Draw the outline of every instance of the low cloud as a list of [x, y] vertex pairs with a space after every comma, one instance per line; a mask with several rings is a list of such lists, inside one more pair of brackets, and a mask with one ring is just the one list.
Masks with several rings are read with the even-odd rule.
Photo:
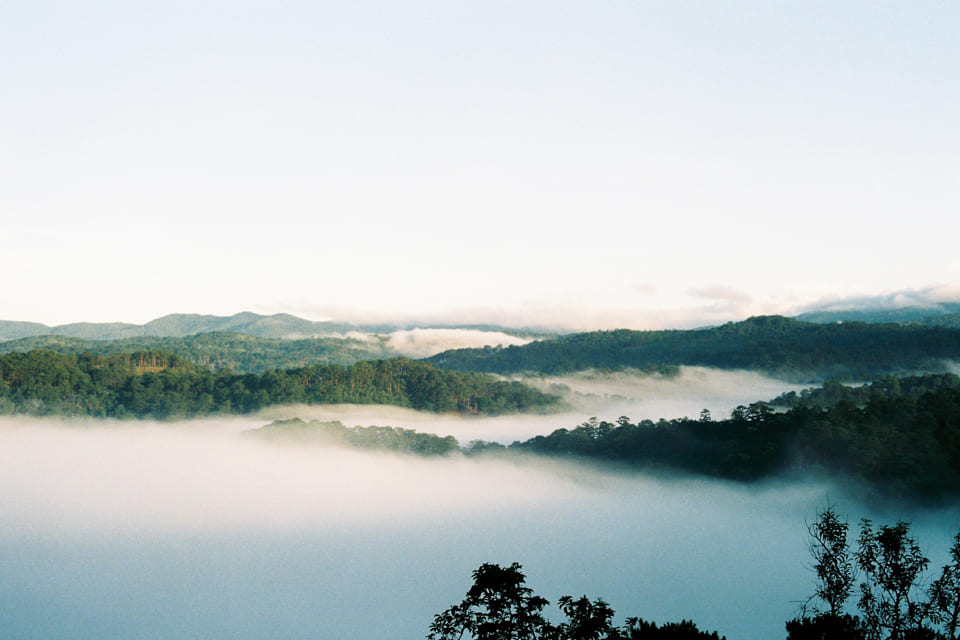
[[749, 302], [753, 299], [746, 293], [731, 287], [720, 285], [713, 285], [706, 287], [692, 290], [688, 292], [691, 296], [720, 301], [742, 303]]
[[653, 285], [649, 283], [638, 283], [633, 284], [631, 288], [633, 292], [642, 295], [653, 295], [657, 293], [657, 288]]
[[817, 311], [876, 311], [893, 310], [912, 307], [939, 309], [943, 303], [960, 303], [960, 282], [951, 282], [923, 288], [893, 291], [875, 295], [861, 295], [818, 299], [795, 310], [797, 314]]
[[487, 346], [506, 346], [527, 344], [532, 340], [497, 331], [490, 331], [463, 329], [451, 329], [417, 328], [418, 329], [396, 331], [390, 334], [386, 344], [390, 348], [406, 356], [417, 358], [428, 357], [447, 350], [463, 348], [477, 348]]

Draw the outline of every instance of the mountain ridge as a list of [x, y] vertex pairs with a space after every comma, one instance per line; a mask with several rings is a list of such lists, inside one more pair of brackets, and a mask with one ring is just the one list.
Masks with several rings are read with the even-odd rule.
[[372, 333], [386, 333], [417, 328], [441, 328], [495, 331], [523, 337], [553, 335], [557, 334], [546, 329], [530, 328], [517, 329], [498, 325], [437, 323], [433, 324], [355, 324], [331, 321], [311, 321], [286, 313], [266, 315], [245, 311], [229, 316], [203, 314], [174, 313], [159, 317], [141, 325], [118, 322], [97, 323], [79, 322], [52, 326], [35, 322], [0, 320], [0, 342], [40, 336], [60, 336], [91, 340], [111, 340], [154, 337], [184, 337], [216, 332], [231, 332], [263, 338], [297, 338], [330, 337], [357, 331]]

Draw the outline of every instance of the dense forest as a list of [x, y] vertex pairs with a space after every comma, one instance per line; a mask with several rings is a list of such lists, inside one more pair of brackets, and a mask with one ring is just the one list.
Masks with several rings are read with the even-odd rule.
[[259, 374], [240, 374], [198, 366], [170, 353], [145, 351], [107, 356], [93, 354], [65, 355], [42, 350], [0, 356], [0, 413], [15, 414], [174, 419], [219, 413], [248, 413], [270, 405], [302, 403], [310, 404], [333, 403], [388, 404], [430, 411], [495, 414], [551, 405], [558, 399], [521, 384], [498, 380], [483, 374], [442, 371], [425, 363], [402, 358], [359, 362], [350, 366], [320, 365], [274, 370]]
[[656, 369], [688, 365], [760, 370], [784, 377], [861, 379], [889, 373], [943, 370], [943, 360], [960, 357], [960, 329], [936, 327], [857, 323], [821, 324], [802, 322], [779, 316], [763, 316], [707, 329], [652, 331], [615, 330], [574, 334], [517, 346], [451, 350], [431, 357], [428, 361], [443, 369], [503, 373], [533, 372], [555, 374], [596, 368], [615, 369], [627, 368]]
[[[913, 397], [891, 388], [887, 394], [876, 392], [861, 406], [845, 400], [828, 407], [801, 406], [779, 413], [765, 401], [735, 408], [730, 419], [714, 421], [706, 410], [697, 418], [632, 422], [623, 416], [614, 424], [593, 419], [572, 429], [559, 429], [550, 434], [515, 443], [509, 449], [539, 454], [615, 462], [634, 468], [670, 469], [722, 478], [749, 481], [787, 473], [842, 475], [888, 495], [932, 499], [960, 496], [960, 385], [954, 376], [953, 384]], [[472, 448], [488, 450], [492, 445], [474, 442]]]
[[955, 374], [947, 373], [899, 377], [895, 376], [883, 376], [871, 382], [858, 386], [845, 385], [836, 380], [828, 380], [822, 386], [805, 389], [800, 392], [789, 391], [769, 401], [772, 406], [792, 408], [800, 407], [813, 408], [830, 408], [845, 402], [864, 407], [870, 400], [908, 398], [917, 399], [926, 394], [945, 389], [960, 388], [960, 378]]
[[[450, 350], [427, 359], [431, 364], [446, 370], [499, 373], [504, 374], [526, 372], [557, 374], [594, 368], [613, 369], [631, 368], [674, 374], [682, 364], [760, 370], [782, 377], [804, 381], [829, 379], [861, 379], [892, 373], [942, 370], [946, 360], [960, 357], [960, 329], [912, 324], [869, 324], [857, 322], [822, 324], [769, 315], [707, 329], [655, 331], [612, 330], [573, 334], [540, 340], [521, 346]], [[164, 351], [210, 369], [228, 368], [237, 373], [256, 373], [321, 364], [351, 365], [362, 360], [385, 359], [397, 356], [384, 336], [363, 339], [346, 337], [276, 337], [280, 328], [305, 329], [315, 325], [293, 318], [240, 314], [230, 318], [171, 316], [142, 326], [70, 325], [58, 329], [62, 332], [0, 341], [0, 354], [44, 349], [63, 354], [113, 355], [133, 351]], [[24, 328], [6, 323], [11, 336], [39, 330], [34, 327]], [[91, 339], [86, 337], [117, 334], [129, 336], [121, 339]], [[191, 330], [224, 327], [213, 331], [191, 334]], [[143, 335], [145, 331], [166, 332], [162, 335]]]
[[[509, 455], [521, 453], [613, 464], [621, 469], [673, 471], [746, 482], [784, 475], [835, 475], [855, 482], [866, 494], [933, 502], [960, 496], [960, 379], [956, 375], [928, 375], [888, 380], [852, 389], [831, 382], [800, 396], [822, 400], [778, 413], [765, 401], [737, 407], [728, 420], [714, 420], [705, 408], [697, 418], [645, 420], [634, 423], [624, 415], [612, 423], [593, 418], [573, 428], [564, 428], [507, 446], [478, 440], [461, 447], [453, 438], [387, 427], [347, 428], [339, 423], [280, 421], [262, 429], [261, 436], [422, 454]], [[863, 400], [858, 404], [849, 400], [846, 391]], [[846, 390], [838, 399], [833, 395], [839, 387]]]
[[285, 442], [299, 445], [306, 444], [314, 444], [338, 446], [430, 456], [448, 454], [460, 450], [457, 440], [452, 436], [443, 437], [408, 429], [385, 426], [367, 426], [347, 427], [339, 421], [306, 421], [295, 419], [279, 420], [260, 428], [246, 431], [245, 435], [273, 442]]
[[399, 355], [379, 339], [362, 340], [354, 338], [320, 337], [308, 338], [275, 338], [254, 336], [233, 332], [219, 331], [179, 337], [134, 337], [112, 340], [95, 340], [55, 335], [27, 337], [0, 343], [0, 354], [22, 352], [43, 349], [62, 354], [80, 354], [115, 355], [138, 351], [161, 351], [174, 354], [193, 363], [213, 369], [229, 369], [237, 373], [262, 373], [275, 369], [286, 369], [317, 364], [333, 364], [350, 365], [363, 360], [386, 359]]

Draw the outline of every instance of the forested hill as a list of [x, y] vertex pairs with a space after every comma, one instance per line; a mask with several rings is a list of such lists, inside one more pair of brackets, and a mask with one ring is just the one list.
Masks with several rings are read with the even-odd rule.
[[[904, 377], [902, 385], [886, 383], [863, 388], [868, 394], [861, 405], [843, 399], [834, 405], [797, 406], [782, 413], [774, 411], [768, 403], [758, 402], [736, 408], [729, 419], [714, 421], [707, 410], [698, 419], [644, 420], [632, 424], [624, 415], [615, 424], [593, 420], [571, 429], [563, 429], [511, 445], [508, 451], [516, 450], [545, 455], [614, 462], [629, 468], [678, 470], [690, 473], [750, 482], [783, 474], [829, 474], [844, 478], [881, 495], [911, 499], [956, 499], [960, 494], [960, 378], [949, 376]], [[470, 446], [479, 452], [504, 450], [499, 445], [477, 442]], [[823, 389], [830, 394], [832, 384]]]
[[313, 364], [333, 364], [350, 365], [362, 360], [388, 359], [400, 355], [388, 345], [385, 340], [373, 338], [367, 340], [345, 337], [315, 337], [295, 339], [271, 338], [219, 331], [194, 335], [160, 337], [156, 336], [136, 337], [112, 340], [94, 340], [56, 335], [29, 337], [0, 342], [0, 354], [31, 351], [41, 349], [67, 355], [87, 353], [109, 356], [138, 351], [161, 351], [179, 356], [196, 364], [213, 369], [227, 368], [237, 373], [263, 373], [269, 370], [301, 367]]
[[581, 333], [504, 348], [463, 349], [447, 351], [426, 360], [443, 369], [503, 373], [534, 372], [555, 374], [595, 368], [655, 368], [690, 365], [759, 370], [782, 375], [798, 374], [822, 377], [863, 377], [909, 370], [939, 370], [944, 359], [960, 358], [960, 329], [859, 323], [819, 324], [803, 322], [779, 316], [762, 316], [706, 329], [648, 331], [618, 330]]
[[557, 399], [516, 382], [501, 381], [482, 374], [443, 371], [425, 363], [402, 358], [360, 362], [351, 366], [321, 365], [243, 375], [224, 370], [213, 371], [164, 352], [142, 352], [103, 356], [93, 354], [65, 355], [39, 350], [0, 356], [0, 413], [15, 414], [174, 419], [221, 413], [245, 413], [276, 404], [321, 404], [332, 403], [387, 404], [431, 411], [497, 414], [553, 404]]

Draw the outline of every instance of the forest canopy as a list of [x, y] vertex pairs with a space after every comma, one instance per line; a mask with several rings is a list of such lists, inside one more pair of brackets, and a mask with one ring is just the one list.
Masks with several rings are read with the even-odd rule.
[[935, 327], [856, 323], [824, 324], [807, 323], [779, 316], [761, 316], [712, 328], [689, 330], [640, 331], [622, 329], [574, 334], [517, 346], [451, 350], [427, 359], [443, 369], [505, 373], [530, 372], [556, 374], [596, 368], [666, 370], [683, 365], [695, 365], [729, 369], [750, 369], [793, 378], [862, 378], [907, 371], [940, 371], [945, 359], [960, 358], [960, 329]]
[[325, 404], [334, 403], [385, 404], [437, 412], [496, 414], [550, 406], [558, 399], [517, 382], [498, 380], [489, 375], [443, 371], [425, 363], [404, 358], [359, 362], [350, 366], [320, 364], [298, 368], [273, 370], [260, 374], [238, 374], [223, 369], [215, 371], [194, 364], [172, 353], [143, 351], [106, 356], [91, 354], [65, 355], [43, 350], [0, 356], [0, 414], [12, 414], [174, 419], [221, 413], [247, 413], [276, 404]]

